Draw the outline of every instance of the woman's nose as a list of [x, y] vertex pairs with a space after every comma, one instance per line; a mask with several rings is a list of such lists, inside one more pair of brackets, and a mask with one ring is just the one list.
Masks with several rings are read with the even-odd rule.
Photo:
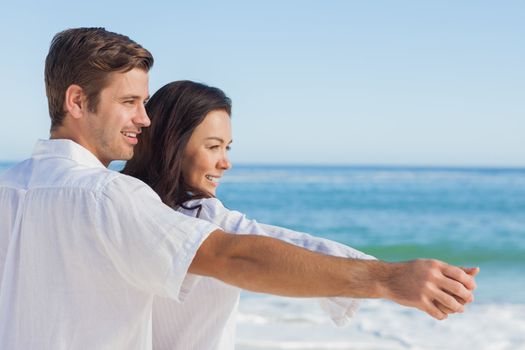
[[226, 170], [230, 169], [232, 165], [227, 156], [225, 155], [219, 162], [219, 164], [218, 164], [220, 168]]

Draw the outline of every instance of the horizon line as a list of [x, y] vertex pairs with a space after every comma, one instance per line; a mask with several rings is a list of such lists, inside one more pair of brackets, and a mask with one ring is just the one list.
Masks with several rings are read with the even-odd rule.
[[[417, 164], [401, 163], [397, 164], [377, 163], [321, 163], [281, 162], [276, 162], [272, 163], [268, 162], [237, 162], [233, 165], [233, 169], [238, 166], [243, 167], [294, 167], [341, 168], [380, 169], [431, 169], [454, 170], [508, 170], [525, 171], [525, 165], [504, 165], [470, 164]], [[21, 161], [0, 160], [0, 165], [9, 166], [15, 164]], [[125, 163], [125, 160], [117, 160], [110, 163], [116, 166], [120, 163]]]

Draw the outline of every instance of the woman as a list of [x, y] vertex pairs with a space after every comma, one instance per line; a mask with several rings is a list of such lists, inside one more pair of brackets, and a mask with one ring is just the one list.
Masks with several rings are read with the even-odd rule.
[[[330, 255], [357, 258], [372, 258], [346, 246], [334, 242], [278, 227], [262, 224], [247, 218], [242, 213], [225, 208], [215, 196], [220, 179], [231, 166], [227, 155], [231, 142], [231, 101], [221, 90], [191, 81], [177, 81], [164, 86], [152, 96], [146, 107], [152, 122], [151, 127], [143, 131], [140, 142], [135, 148], [135, 156], [125, 166], [123, 173], [139, 178], [152, 187], [166, 204], [183, 213], [213, 222], [227, 232], [271, 236], [308, 249]], [[156, 298], [153, 310], [153, 327], [154, 349], [234, 349], [235, 317], [238, 306], [240, 289], [212, 278], [192, 276], [183, 287], [184, 303], [178, 303], [170, 299]], [[344, 324], [356, 309], [357, 301], [347, 298], [326, 298], [320, 300], [323, 308], [337, 325]], [[194, 329], [201, 329], [200, 334], [195, 334]]]

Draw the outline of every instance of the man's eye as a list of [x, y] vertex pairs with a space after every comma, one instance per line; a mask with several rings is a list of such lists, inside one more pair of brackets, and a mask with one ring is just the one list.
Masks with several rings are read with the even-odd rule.
[[231, 149], [231, 146], [227, 146], [226, 149], [228, 151], [232, 150]]

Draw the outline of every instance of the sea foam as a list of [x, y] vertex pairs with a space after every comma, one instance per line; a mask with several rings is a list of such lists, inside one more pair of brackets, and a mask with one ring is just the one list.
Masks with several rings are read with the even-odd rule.
[[464, 313], [452, 315], [445, 321], [437, 321], [419, 310], [403, 307], [384, 300], [363, 300], [358, 313], [346, 327], [335, 327], [312, 299], [298, 299], [253, 295], [246, 295], [242, 298], [238, 323], [237, 350], [274, 349], [408, 349], [443, 350], [467, 349], [496, 350], [516, 350], [525, 349], [525, 304], [487, 303], [475, 303], [468, 305]]

